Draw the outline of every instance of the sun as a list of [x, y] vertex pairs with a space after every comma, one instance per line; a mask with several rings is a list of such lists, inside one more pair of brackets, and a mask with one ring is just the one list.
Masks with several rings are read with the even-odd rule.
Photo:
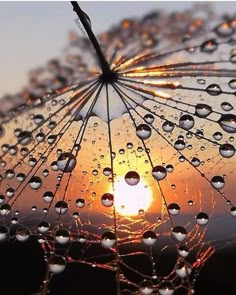
[[134, 215], [138, 215], [139, 210], [141, 209], [145, 211], [147, 211], [151, 204], [152, 200], [152, 194], [150, 188], [146, 185], [144, 181], [140, 180], [138, 184], [136, 185], [129, 186], [122, 177], [114, 184], [114, 204], [117, 212], [123, 215], [127, 215], [131, 216]]

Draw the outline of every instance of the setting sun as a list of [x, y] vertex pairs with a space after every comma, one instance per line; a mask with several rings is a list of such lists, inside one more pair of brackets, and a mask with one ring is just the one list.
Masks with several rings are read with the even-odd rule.
[[114, 200], [116, 209], [117, 212], [123, 215], [138, 215], [139, 210], [141, 209], [145, 211], [150, 207], [152, 200], [152, 195], [151, 191], [142, 180], [136, 185], [131, 186], [126, 183], [124, 179], [121, 178], [118, 182], [115, 183], [115, 196]]

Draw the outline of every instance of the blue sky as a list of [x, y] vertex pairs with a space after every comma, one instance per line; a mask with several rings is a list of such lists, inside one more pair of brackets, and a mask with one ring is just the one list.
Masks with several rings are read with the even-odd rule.
[[[0, 65], [0, 97], [8, 93], [12, 94], [21, 89], [26, 84], [28, 71], [36, 67], [44, 64], [48, 60], [59, 55], [67, 43], [67, 33], [72, 29], [79, 31], [74, 21], [76, 17], [69, 2], [65, 1], [59, 2], [25, 2], [0, 2], [0, 31], [1, 41], [0, 46], [1, 50]], [[99, 1], [93, 2], [83, 0], [80, 4], [83, 10], [90, 16], [95, 34], [106, 30], [112, 25], [127, 17], [141, 16], [155, 8], [170, 11], [182, 10], [192, 7], [193, 3], [189, 1], [183, 2], [154, 1], [150, 2], [138, 1], [109, 1], [105, 2]], [[232, 11], [233, 2], [215, 2], [214, 6], [219, 13]]]

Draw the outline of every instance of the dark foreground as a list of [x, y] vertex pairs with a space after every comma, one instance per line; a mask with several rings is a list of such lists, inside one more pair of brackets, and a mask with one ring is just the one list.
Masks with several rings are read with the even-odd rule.
[[[14, 242], [12, 243], [0, 243], [0, 295], [28, 295], [36, 293], [38, 291], [45, 274], [45, 266], [43, 258], [43, 254], [36, 240], [31, 240], [25, 243]], [[57, 275], [52, 278], [50, 295], [69, 295], [80, 294], [93, 295], [97, 294], [108, 295], [115, 295], [115, 283], [114, 274], [106, 270], [103, 270], [86, 265], [75, 263], [70, 263], [62, 274]], [[236, 254], [235, 249], [217, 251], [208, 261], [203, 268], [198, 279], [196, 287], [195, 295], [235, 294], [236, 294], [235, 276]]]

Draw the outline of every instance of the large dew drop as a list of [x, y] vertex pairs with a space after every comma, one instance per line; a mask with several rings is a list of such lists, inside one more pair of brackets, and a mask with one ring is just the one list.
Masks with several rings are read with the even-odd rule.
[[32, 138], [32, 136], [31, 132], [27, 131], [22, 131], [18, 136], [18, 140], [19, 144], [23, 145], [23, 146], [27, 145], [31, 142]]
[[51, 257], [48, 262], [49, 271], [54, 274], [58, 274], [64, 271], [66, 267], [66, 261], [63, 256], [57, 255], [55, 255]]
[[164, 167], [160, 165], [156, 166], [152, 169], [152, 175], [154, 178], [155, 179], [158, 181], [162, 180], [166, 177], [167, 173], [165, 167]]
[[125, 180], [128, 185], [133, 186], [138, 184], [140, 180], [140, 177], [138, 173], [134, 171], [129, 171], [125, 176]]
[[137, 137], [141, 139], [141, 140], [145, 140], [149, 138], [151, 135], [151, 128], [146, 124], [140, 124], [138, 127], [137, 125], [136, 132]]
[[223, 114], [218, 122], [222, 129], [228, 133], [236, 133], [236, 115], [232, 114], [224, 114], [224, 116]]
[[29, 182], [29, 186], [34, 190], [38, 190], [42, 185], [42, 180], [41, 178], [37, 176], [33, 176], [30, 180]]
[[201, 118], [205, 118], [209, 115], [211, 114], [212, 110], [212, 109], [209, 105], [205, 104], [198, 104], [195, 106], [195, 110], [197, 111], [195, 111], [197, 116]]
[[219, 85], [215, 84], [213, 84], [209, 85], [206, 89], [207, 93], [212, 96], [216, 96], [220, 95], [222, 91]]
[[214, 176], [211, 180], [212, 187], [218, 190], [223, 188], [225, 184], [224, 178], [221, 176]]
[[60, 171], [67, 173], [72, 172], [76, 165], [77, 161], [76, 162], [76, 157], [71, 153], [64, 153], [60, 155], [57, 160], [57, 165]]
[[157, 240], [157, 236], [155, 232], [151, 231], [147, 231], [143, 233], [142, 239], [143, 243], [148, 246], [153, 246]]
[[179, 122], [179, 126], [184, 129], [187, 130], [193, 129], [191, 128], [193, 127], [195, 123], [194, 118], [190, 115], [184, 115], [180, 117]]
[[112, 232], [106, 232], [102, 235], [101, 239], [101, 243], [104, 248], [110, 248], [114, 246], [116, 241], [116, 237], [114, 233]]
[[232, 158], [230, 157], [234, 156], [235, 152], [235, 149], [233, 145], [227, 143], [222, 145], [221, 145], [219, 149], [219, 152], [222, 157], [227, 158]]
[[181, 226], [174, 226], [176, 227], [172, 228], [172, 236], [178, 241], [183, 242], [181, 241], [185, 240], [186, 236], [187, 236], [187, 232], [185, 228]]

